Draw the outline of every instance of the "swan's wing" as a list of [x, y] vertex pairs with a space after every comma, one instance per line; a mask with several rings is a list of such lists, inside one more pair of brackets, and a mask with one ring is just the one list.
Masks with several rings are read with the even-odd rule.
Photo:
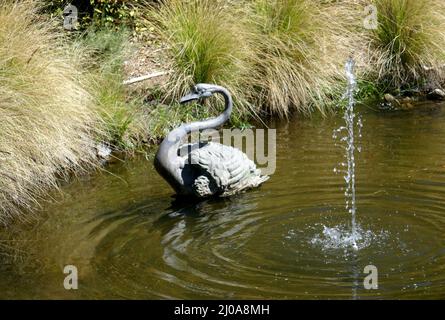
[[209, 143], [210, 142], [203, 141], [205, 142], [191, 143], [181, 145], [179, 149], [178, 150], [178, 156], [185, 158], [187, 158], [190, 153], [195, 150], [203, 147]]
[[255, 165], [244, 153], [239, 150], [232, 147], [216, 143], [207, 143], [204, 147], [193, 150], [190, 154], [190, 165], [198, 167], [202, 174], [195, 182], [201, 187], [207, 183], [212, 186], [206, 191], [223, 195], [229, 195], [244, 189], [258, 186], [268, 178], [262, 177]]

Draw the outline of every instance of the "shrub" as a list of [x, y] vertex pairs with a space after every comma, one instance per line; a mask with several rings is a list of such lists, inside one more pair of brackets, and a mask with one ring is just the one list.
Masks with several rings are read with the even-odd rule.
[[125, 1], [121, 0], [44, 0], [46, 11], [53, 15], [61, 17], [63, 13], [63, 9], [67, 4], [71, 4], [77, 7], [79, 16], [80, 25], [82, 29], [88, 28], [92, 25], [96, 27], [118, 27], [124, 25], [129, 28], [135, 27], [138, 15], [137, 5], [142, 1], [138, 0]]

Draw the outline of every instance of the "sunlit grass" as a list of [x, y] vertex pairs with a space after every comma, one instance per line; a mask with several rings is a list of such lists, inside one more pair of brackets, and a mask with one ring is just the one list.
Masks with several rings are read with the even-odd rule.
[[[227, 87], [234, 95], [239, 114], [257, 115], [266, 113], [285, 117], [295, 111], [306, 114], [318, 109], [324, 114], [333, 104], [333, 98], [339, 90], [343, 76], [343, 65], [347, 58], [350, 46], [349, 33], [335, 16], [330, 5], [321, 6], [318, 1], [304, 0], [279, 0], [271, 1], [261, 0], [233, 2], [202, 0], [181, 1], [175, 0], [165, 0], [148, 10], [147, 19], [149, 25], [154, 26], [161, 41], [167, 44], [171, 60], [171, 76], [164, 89], [167, 96], [176, 99], [187, 91], [192, 84], [201, 82], [216, 83]], [[338, 41], [341, 33], [347, 40], [343, 42]]]
[[378, 80], [386, 85], [391, 89], [400, 89], [406, 87], [421, 87], [435, 85], [444, 78], [444, 69], [440, 67], [445, 63], [445, 2], [441, 0], [374, 0], [378, 13], [378, 28], [373, 32], [371, 40], [371, 54], [376, 57], [376, 69], [378, 76]]
[[150, 6], [146, 16], [148, 25], [154, 27], [162, 42], [169, 47], [168, 53], [171, 64], [167, 67], [171, 72], [168, 80], [164, 87], [164, 91], [170, 101], [174, 101], [187, 92], [195, 83], [214, 83], [227, 87], [235, 99], [235, 117], [248, 113], [252, 115], [252, 110], [248, 100], [251, 91], [249, 87], [249, 57], [251, 53], [242, 21], [244, 17], [234, 14], [234, 8], [230, 3], [222, 1], [202, 0], [183, 1], [177, 0], [160, 1], [158, 6]]
[[81, 71], [79, 57], [83, 56], [79, 48], [74, 48], [64, 45], [60, 34], [51, 30], [51, 23], [40, 18], [37, 14], [38, 6], [35, 1], [12, 1], [0, 0], [0, 199], [0, 222], [4, 222], [20, 213], [23, 209], [34, 208], [49, 187], [56, 187], [58, 179], [67, 177], [70, 172], [79, 172], [94, 166], [96, 157], [95, 152], [96, 139], [102, 135], [100, 118], [94, 110], [94, 100], [87, 90], [88, 80]]
[[[253, 43], [256, 54], [254, 75], [255, 85], [258, 90], [258, 103], [264, 106], [270, 113], [286, 116], [294, 110], [306, 114], [316, 110], [325, 113], [332, 105], [334, 92], [337, 92], [343, 76], [343, 64], [349, 54], [347, 50], [350, 43], [347, 30], [335, 16], [330, 6], [321, 6], [318, 1], [304, 0], [254, 0], [251, 9], [250, 23], [254, 25], [256, 36]], [[342, 33], [345, 41], [337, 42]]]

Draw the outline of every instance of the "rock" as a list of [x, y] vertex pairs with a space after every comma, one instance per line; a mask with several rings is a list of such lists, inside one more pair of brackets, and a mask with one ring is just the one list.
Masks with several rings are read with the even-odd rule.
[[409, 110], [414, 108], [414, 101], [416, 100], [411, 97], [407, 96], [408, 97], [396, 97], [388, 93], [384, 95], [384, 99], [387, 105], [396, 110]]
[[426, 96], [430, 99], [435, 100], [445, 100], [445, 91], [441, 89], [436, 89], [432, 91]]
[[414, 100], [410, 97], [403, 97], [405, 98], [401, 98], [400, 101], [403, 105], [404, 104], [410, 103]]
[[414, 108], [414, 105], [413, 104], [409, 102], [404, 102], [406, 103], [401, 103], [400, 108], [401, 109], [405, 110], [409, 110]]
[[396, 100], [396, 98], [392, 95], [388, 93], [384, 95], [384, 98], [386, 102], [395, 102]]
[[106, 145], [102, 143], [98, 143], [96, 146], [96, 151], [98, 156], [103, 159], [108, 159], [112, 151], [111, 148]]

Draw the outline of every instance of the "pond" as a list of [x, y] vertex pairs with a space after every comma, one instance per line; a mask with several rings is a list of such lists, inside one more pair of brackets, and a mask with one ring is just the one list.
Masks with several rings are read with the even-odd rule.
[[[0, 298], [100, 299], [104, 298], [259, 299], [266, 298], [289, 299], [318, 299], [445, 298], [445, 105], [429, 104], [408, 112], [378, 112], [367, 106], [359, 110], [363, 121], [362, 135], [358, 143], [362, 152], [356, 154], [356, 197], [358, 229], [362, 237], [356, 251], [340, 238], [351, 226], [351, 217], [345, 208], [345, 182], [342, 174], [335, 174], [334, 170], [344, 159], [344, 150], [332, 138], [333, 130], [343, 124], [341, 115], [284, 122], [270, 122], [269, 127], [277, 129], [277, 155], [276, 172], [261, 188], [228, 198], [185, 205], [174, 201], [172, 190], [155, 172], [151, 160], [141, 157], [107, 166], [105, 171], [78, 179], [67, 185], [28, 222], [18, 223], [11, 228], [0, 232]], [[65, 276], [62, 269], [67, 265], [77, 266], [80, 281], [77, 290], [65, 290], [63, 284]], [[364, 267], [374, 265], [378, 271], [378, 290], [364, 289]]]

